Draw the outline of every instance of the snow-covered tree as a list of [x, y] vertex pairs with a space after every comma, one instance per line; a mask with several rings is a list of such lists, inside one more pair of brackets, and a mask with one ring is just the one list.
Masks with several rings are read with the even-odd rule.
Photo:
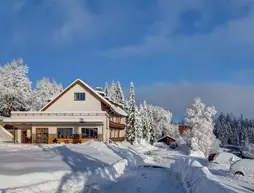
[[253, 121], [243, 117], [243, 115], [242, 115], [238, 118], [237, 118], [231, 113], [227, 113], [227, 115], [222, 118], [224, 116], [221, 116], [222, 114], [218, 117], [215, 123], [215, 130], [214, 132], [217, 137], [221, 140], [222, 144], [227, 144], [239, 146], [239, 145], [244, 146], [249, 143], [254, 143], [254, 126]]
[[43, 77], [41, 80], [37, 81], [36, 88], [33, 92], [33, 102], [32, 109], [38, 111], [44, 106], [47, 104], [50, 99], [60, 93], [63, 89], [63, 88], [62, 84], [57, 84], [55, 80], [50, 80], [49, 78]]
[[113, 80], [112, 83], [110, 87], [111, 88], [108, 88], [108, 84], [106, 83], [104, 90], [104, 91], [106, 95], [109, 99], [112, 102], [122, 106], [125, 106], [125, 99], [121, 86], [120, 82], [118, 81], [115, 83]]
[[150, 144], [152, 144], [156, 141], [155, 136], [154, 124], [153, 113], [151, 107], [151, 106], [146, 107], [148, 108], [148, 126], [150, 134]]
[[214, 128], [213, 117], [215, 116], [216, 112], [215, 108], [209, 106], [205, 107], [205, 104], [201, 102], [202, 101], [198, 98], [197, 97], [194, 101], [193, 108], [191, 108], [187, 109], [187, 114], [186, 121], [190, 124], [191, 128], [190, 134], [188, 135], [186, 140], [188, 145], [189, 144], [191, 149], [195, 150], [199, 150], [205, 154], [207, 157], [211, 150], [218, 148], [219, 142], [216, 138], [213, 132]]
[[217, 137], [221, 142], [223, 144], [228, 144], [229, 136], [228, 129], [229, 129], [227, 124], [226, 123], [226, 117], [222, 112], [216, 120], [215, 123], [215, 127], [214, 132]]
[[143, 132], [142, 128], [143, 129], [142, 125], [141, 110], [142, 106], [139, 111], [137, 107], [136, 108], [136, 116], [135, 127], [136, 131], [135, 129], [136, 135], [135, 134], [136, 141], [137, 143], [141, 143], [141, 141], [143, 138]]
[[143, 112], [141, 116], [142, 118], [143, 133], [143, 137], [146, 141], [150, 143], [150, 130], [151, 128], [149, 118], [149, 114], [148, 107], [146, 103], [146, 101], [144, 101], [143, 104]]
[[136, 127], [137, 115], [137, 111], [135, 99], [135, 93], [134, 86], [133, 82], [131, 82], [130, 87], [130, 94], [129, 109], [129, 113], [127, 121], [126, 131], [127, 137], [127, 141], [131, 143], [132, 144], [134, 143], [136, 135]]
[[108, 98], [109, 93], [109, 89], [107, 81], [104, 88], [105, 97], [106, 95]]
[[179, 136], [179, 132], [178, 127], [171, 123], [172, 121], [172, 113], [166, 110], [161, 107], [150, 105], [149, 104], [150, 109], [152, 112], [153, 122], [154, 140], [155, 141], [166, 135], [176, 138]]
[[129, 101], [126, 99], [125, 98], [124, 107], [123, 105], [124, 110], [128, 112], [130, 107], [129, 106]]
[[117, 98], [116, 100], [117, 96], [116, 91], [116, 86], [114, 81], [112, 81], [112, 83], [109, 89], [108, 96], [108, 97], [112, 102], [117, 103]]
[[115, 100], [117, 104], [123, 105], [125, 101], [124, 95], [122, 90], [121, 85], [119, 81], [118, 80], [115, 86], [115, 93], [116, 97]]
[[[236, 119], [235, 118], [232, 114], [231, 112], [231, 114], [227, 114], [226, 117], [225, 123], [227, 131], [228, 131], [228, 142], [229, 144], [233, 144], [235, 140], [235, 135], [236, 129], [234, 128], [238, 125], [234, 124], [236, 123]], [[237, 137], [238, 138], [238, 134]], [[238, 139], [236, 140], [238, 141]]]
[[0, 111], [3, 115], [8, 116], [10, 116], [11, 111], [25, 111], [30, 110], [31, 106], [32, 90], [31, 86], [31, 82], [27, 76], [28, 72], [28, 66], [24, 63], [22, 59], [17, 59], [19, 60], [14, 60], [4, 65], [0, 68]]

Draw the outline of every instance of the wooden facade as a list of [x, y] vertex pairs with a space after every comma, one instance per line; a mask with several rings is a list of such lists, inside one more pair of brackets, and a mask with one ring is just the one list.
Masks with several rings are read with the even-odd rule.
[[111, 141], [116, 142], [123, 142], [125, 139], [125, 137], [118, 137], [116, 138], [110, 138]]
[[180, 135], [181, 135], [185, 132], [183, 131], [191, 130], [191, 127], [186, 125], [180, 124], [182, 125], [178, 125], [180, 126], [178, 127]]
[[170, 145], [172, 142], [177, 141], [175, 139], [169, 136], [166, 136], [158, 140], [158, 142], [162, 142], [168, 145]]
[[110, 128], [120, 129], [121, 130], [125, 129], [125, 124], [115, 122], [111, 121], [110, 122]]

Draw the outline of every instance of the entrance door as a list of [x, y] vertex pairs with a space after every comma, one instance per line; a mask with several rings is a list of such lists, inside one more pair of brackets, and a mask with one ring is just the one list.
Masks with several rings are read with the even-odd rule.
[[22, 131], [22, 135], [21, 138], [22, 136], [21, 142], [24, 143], [28, 143], [27, 138], [27, 130], [20, 130]]
[[42, 143], [47, 144], [48, 142], [48, 128], [36, 128], [36, 143]]

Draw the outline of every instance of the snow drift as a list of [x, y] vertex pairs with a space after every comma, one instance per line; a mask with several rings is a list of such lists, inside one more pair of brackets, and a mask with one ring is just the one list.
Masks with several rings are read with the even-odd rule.
[[212, 193], [216, 192], [231, 193], [248, 192], [252, 192], [241, 187], [233, 183], [229, 184], [230, 183], [226, 184], [222, 182], [214, 175], [210, 172], [208, 168], [201, 165], [198, 161], [190, 159], [186, 159], [182, 158], [184, 159], [178, 160], [173, 164], [171, 169], [174, 174], [175, 172], [177, 180], [181, 182], [187, 192], [204, 193]]
[[7, 193], [19, 192], [36, 192], [40, 193], [63, 192], [90, 192], [86, 189], [95, 184], [101, 184], [116, 180], [120, 176], [123, 174], [126, 168], [135, 167], [143, 164], [143, 160], [133, 149], [120, 147], [115, 145], [108, 145], [102, 142], [94, 141], [90, 141], [86, 143], [75, 145], [74, 144], [62, 145], [38, 145], [8, 144], [1, 144], [0, 147], [0, 174], [0, 192], [3, 191]]

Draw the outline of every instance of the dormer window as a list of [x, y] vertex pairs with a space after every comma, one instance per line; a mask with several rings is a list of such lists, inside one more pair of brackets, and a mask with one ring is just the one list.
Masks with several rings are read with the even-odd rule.
[[74, 93], [74, 101], [85, 101], [85, 93]]

